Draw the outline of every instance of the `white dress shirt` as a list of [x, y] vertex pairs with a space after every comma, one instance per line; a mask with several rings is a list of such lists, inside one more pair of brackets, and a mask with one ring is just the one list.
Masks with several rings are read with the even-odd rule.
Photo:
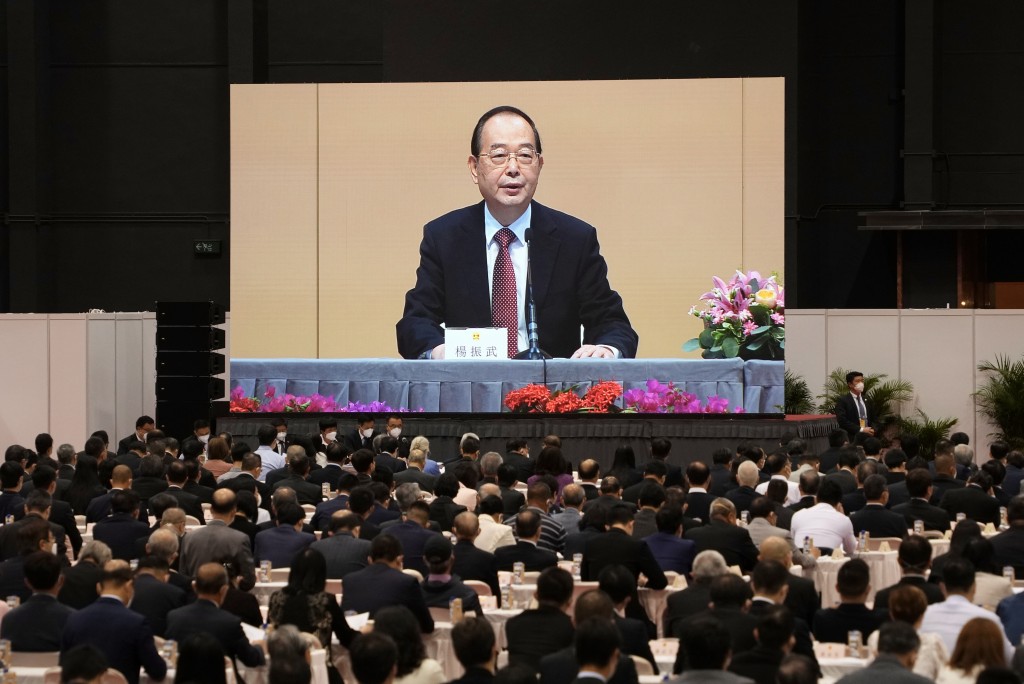
[[761, 495], [766, 495], [768, 486], [770, 482], [772, 480], [779, 480], [786, 483], [788, 491], [784, 505], [788, 506], [799, 502], [801, 498], [799, 491], [799, 486], [797, 482], [789, 481], [785, 476], [776, 474], [771, 476], [770, 480], [759, 484], [754, 490]]
[[285, 458], [279, 454], [268, 446], [263, 445], [257, 448], [253, 453], [260, 456], [262, 469], [258, 478], [259, 482], [264, 482], [268, 473], [272, 470], [274, 470], [285, 466]]
[[833, 549], [842, 547], [848, 556], [852, 556], [856, 550], [856, 541], [851, 520], [827, 503], [819, 503], [812, 507], [796, 512], [791, 521], [791, 534], [795, 545], [802, 546], [805, 537], [810, 537], [816, 547]]
[[491, 516], [484, 514], [479, 516], [480, 529], [480, 533], [474, 541], [476, 547], [486, 551], [492, 553], [498, 548], [505, 546], [510, 546], [515, 544], [514, 534], [512, 528], [507, 525], [496, 522]]
[[1000, 632], [1003, 636], [1004, 648], [1007, 663], [1012, 662], [1014, 650], [1007, 639], [1001, 621], [994, 613], [974, 605], [963, 596], [955, 594], [947, 597], [946, 601], [929, 605], [924, 615], [919, 632], [933, 632], [940, 636], [945, 644], [948, 652], [952, 654], [962, 627], [970, 620], [977, 617], [989, 620], [998, 626]]

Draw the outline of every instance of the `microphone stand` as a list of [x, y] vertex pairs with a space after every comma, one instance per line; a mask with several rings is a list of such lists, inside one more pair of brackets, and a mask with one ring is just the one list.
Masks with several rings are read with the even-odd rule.
[[518, 353], [514, 358], [518, 360], [544, 360], [552, 358], [549, 354], [539, 348], [539, 334], [534, 296], [533, 292], [532, 267], [530, 252], [532, 233], [532, 228], [527, 228], [525, 232], [527, 251], [526, 296], [526, 308], [525, 315], [527, 326], [529, 348]]

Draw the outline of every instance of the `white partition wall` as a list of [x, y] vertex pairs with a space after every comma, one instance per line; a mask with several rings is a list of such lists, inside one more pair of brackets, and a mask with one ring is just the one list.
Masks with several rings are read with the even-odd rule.
[[1024, 310], [799, 310], [789, 309], [786, 313], [787, 335], [787, 369], [801, 375], [815, 394], [821, 393], [827, 374], [834, 368], [856, 369], [866, 373], [881, 373], [911, 381], [916, 389], [913, 404], [903, 407], [903, 415], [912, 415], [918, 407], [931, 418], [954, 417], [959, 421], [954, 430], [968, 433], [979, 460], [985, 460], [992, 427], [976, 413], [972, 394], [985, 377], [977, 371], [978, 362], [994, 360], [997, 354], [1017, 359], [1024, 353]]

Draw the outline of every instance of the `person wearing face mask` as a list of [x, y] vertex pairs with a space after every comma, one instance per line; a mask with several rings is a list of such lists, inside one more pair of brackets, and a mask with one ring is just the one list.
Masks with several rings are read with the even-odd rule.
[[273, 419], [270, 424], [274, 426], [277, 430], [277, 452], [282, 455], [284, 454], [287, 446], [286, 442], [287, 434], [287, 423], [284, 418], [279, 417]]
[[313, 440], [315, 451], [325, 453], [328, 446], [332, 443], [336, 442], [338, 437], [337, 420], [332, 418], [321, 418], [318, 424], [319, 430], [319, 434], [313, 436]]
[[373, 416], [366, 414], [358, 414], [356, 421], [357, 427], [346, 436], [346, 444], [353, 452], [364, 448], [373, 450], [373, 438], [380, 433], [374, 430], [375, 422]]
[[870, 436], [875, 437], [876, 417], [864, 398], [864, 376], [860, 371], [850, 371], [846, 377], [849, 393], [839, 398], [836, 403], [835, 412], [839, 426], [849, 434], [851, 442], [855, 438], [858, 432], [864, 432]]

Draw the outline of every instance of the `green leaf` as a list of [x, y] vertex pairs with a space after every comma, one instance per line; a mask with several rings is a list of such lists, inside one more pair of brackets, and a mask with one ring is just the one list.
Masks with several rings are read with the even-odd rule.
[[767, 332], [772, 328], [768, 325], [763, 325], [757, 328], [752, 331], [752, 335], [758, 335]]
[[781, 349], [785, 349], [785, 339], [783, 338], [784, 339], [779, 339], [778, 344]]
[[706, 349], [708, 349], [715, 345], [716, 342], [715, 329], [708, 328], [701, 332], [698, 338], [700, 346]]
[[682, 348], [684, 351], [691, 352], [701, 348], [700, 342], [699, 338], [693, 338], [686, 341]]
[[735, 338], [729, 337], [722, 341], [721, 349], [727, 358], [733, 358], [737, 356], [739, 351], [739, 343]]
[[761, 339], [757, 339], [752, 341], [745, 345], [747, 349], [751, 351], [755, 351], [759, 349], [763, 346], [764, 340], [762, 337]]

